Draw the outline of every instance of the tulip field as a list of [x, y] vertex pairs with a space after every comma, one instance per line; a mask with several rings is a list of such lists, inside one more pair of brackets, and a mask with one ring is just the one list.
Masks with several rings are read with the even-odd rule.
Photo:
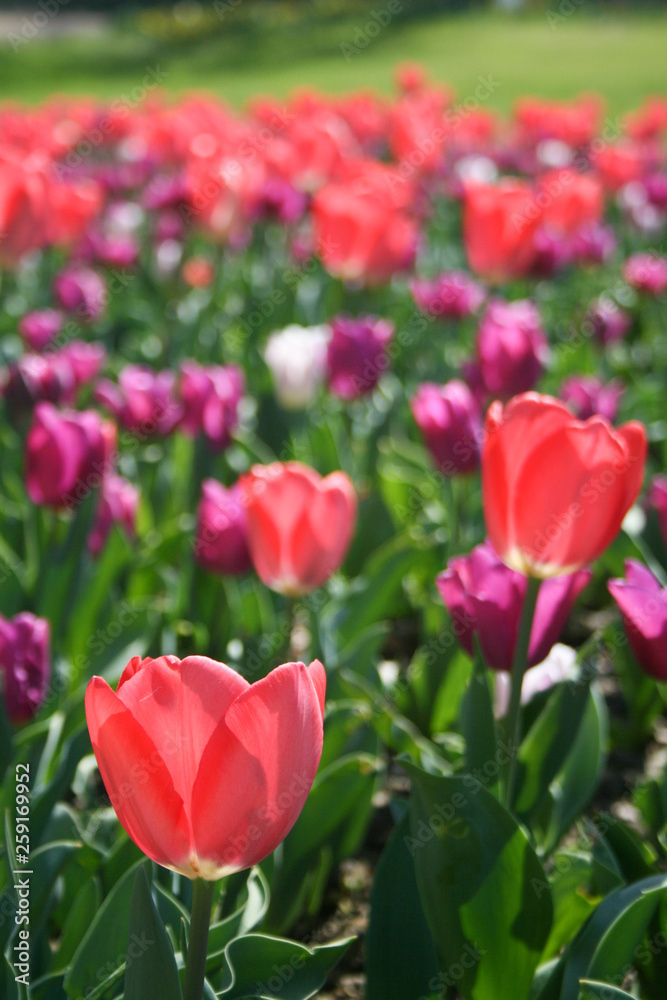
[[135, 103], [59, 96], [34, 107], [0, 104], [0, 737], [2, 1000], [347, 1000], [666, 1000], [667, 976], [667, 99], [657, 94], [609, 124], [603, 97], [589, 92], [567, 103], [524, 96], [508, 115], [465, 102], [415, 64], [402, 64], [391, 97], [360, 90], [336, 97], [305, 89], [284, 100], [258, 96], [241, 112], [206, 94], [167, 98], [151, 88]]

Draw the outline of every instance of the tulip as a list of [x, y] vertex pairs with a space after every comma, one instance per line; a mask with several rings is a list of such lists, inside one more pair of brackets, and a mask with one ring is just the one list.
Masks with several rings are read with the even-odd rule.
[[473, 315], [477, 310], [485, 298], [484, 288], [462, 271], [451, 271], [440, 275], [434, 279], [414, 279], [410, 286], [413, 298], [419, 309], [431, 317], [458, 320]]
[[486, 418], [486, 435], [482, 450], [482, 490], [486, 526], [492, 545], [505, 563], [520, 572], [542, 579], [574, 572], [595, 560], [614, 539], [626, 514], [641, 489], [647, 445], [646, 433], [642, 424], [632, 421], [615, 430], [599, 415], [584, 422], [577, 420], [563, 404], [549, 397], [527, 392], [511, 400], [505, 407], [498, 401], [491, 405]]
[[624, 391], [622, 384], [615, 380], [606, 384], [594, 377], [574, 376], [564, 381], [560, 391], [560, 398], [567, 403], [580, 420], [585, 420], [597, 414], [603, 417], [611, 423], [616, 417], [619, 403]]
[[30, 349], [38, 352], [44, 349], [61, 330], [63, 325], [63, 316], [58, 310], [46, 309], [28, 313], [22, 317], [19, 323], [19, 333]]
[[548, 344], [536, 305], [527, 300], [508, 303], [496, 298], [488, 304], [478, 330], [477, 341], [477, 354], [480, 378], [485, 390], [492, 396], [506, 398], [533, 388], [540, 376], [548, 358]]
[[27, 722], [37, 711], [44, 699], [51, 672], [50, 653], [50, 622], [25, 611], [10, 620], [0, 617], [0, 669], [4, 677], [4, 698], [7, 715], [13, 723]]
[[418, 229], [413, 213], [414, 192], [411, 185], [396, 169], [377, 162], [360, 161], [347, 170], [347, 176], [326, 185], [316, 194], [313, 203], [313, 219], [319, 256], [330, 273], [345, 280], [374, 285], [388, 281], [395, 273], [412, 268], [417, 249]]
[[68, 402], [73, 399], [75, 391], [74, 377], [70, 367], [56, 354], [43, 355], [37, 354], [25, 354], [9, 367], [3, 390], [3, 394], [10, 408], [20, 411], [31, 408], [34, 404], [43, 401], [55, 403]]
[[119, 373], [118, 386], [107, 380], [100, 380], [95, 391], [95, 399], [115, 415], [124, 428], [142, 438], [166, 435], [172, 432], [182, 417], [182, 407], [175, 397], [175, 376], [171, 371], [155, 372], [145, 366], [128, 365]]
[[225, 448], [230, 443], [232, 431], [238, 426], [238, 408], [243, 395], [245, 382], [242, 370], [235, 366], [201, 366], [193, 361], [184, 361], [181, 366], [180, 394], [183, 405], [183, 413], [180, 424], [181, 430], [194, 437], [202, 432], [217, 451]]
[[246, 534], [246, 512], [241, 500], [238, 484], [228, 489], [214, 479], [206, 479], [202, 484], [202, 494], [197, 513], [197, 530], [194, 550], [196, 561], [206, 570], [224, 575], [241, 575], [251, 567], [251, 561]]
[[140, 497], [139, 489], [123, 477], [112, 474], [104, 479], [101, 494], [92, 529], [88, 539], [88, 548], [93, 556], [98, 556], [103, 549], [113, 524], [121, 525], [129, 539], [134, 539], [136, 518]]
[[352, 538], [356, 517], [356, 495], [349, 477], [343, 472], [335, 472], [324, 478], [312, 469], [296, 461], [254, 467], [240, 480], [242, 503], [246, 506], [248, 542], [254, 567], [263, 582], [272, 589], [287, 596], [300, 596], [322, 585], [342, 563]]
[[102, 677], [92, 677], [86, 690], [85, 709], [92, 745], [109, 799], [123, 828], [144, 853], [156, 863], [191, 878], [212, 881], [257, 864], [275, 850], [289, 832], [301, 812], [317, 770], [322, 748], [326, 672], [320, 662], [283, 664], [252, 685], [228, 666], [203, 656], [144, 658], [136, 656], [128, 663], [114, 692]]
[[479, 466], [482, 426], [480, 410], [473, 394], [467, 385], [459, 380], [452, 380], [442, 387], [428, 382], [419, 386], [411, 403], [412, 413], [436, 464], [445, 475], [452, 475], [474, 471]]
[[645, 672], [661, 681], [667, 681], [667, 587], [661, 588], [660, 583], [649, 569], [635, 560], [630, 559], [625, 562], [625, 579], [611, 580], [607, 586], [619, 607], [630, 646], [639, 665]]
[[535, 258], [534, 236], [541, 221], [542, 211], [530, 187], [519, 181], [508, 178], [495, 185], [472, 183], [465, 189], [463, 211], [463, 236], [469, 266], [477, 274], [494, 282], [501, 282], [528, 274]]
[[352, 317], [340, 316], [331, 320], [331, 334], [327, 348], [327, 376], [329, 389], [340, 398], [347, 400], [359, 397], [371, 391], [376, 385], [382, 373], [389, 365], [387, 349], [394, 332], [393, 322], [372, 316]]
[[667, 547], [667, 476], [659, 475], [653, 478], [648, 494], [648, 502], [653, 507], [657, 514], [663, 539]]
[[73, 340], [67, 344], [58, 352], [57, 357], [70, 369], [74, 383], [76, 389], [91, 382], [96, 378], [106, 361], [106, 351], [102, 343], [96, 342], [89, 343], [77, 340]]
[[617, 247], [617, 241], [613, 228], [599, 223], [595, 223], [581, 227], [572, 238], [570, 245], [572, 260], [582, 265], [595, 265], [603, 263], [610, 259]]
[[73, 266], [59, 273], [54, 280], [53, 287], [58, 304], [67, 312], [75, 313], [83, 319], [89, 321], [95, 320], [102, 314], [106, 306], [107, 290], [103, 278], [95, 271], [90, 268], [81, 266]]
[[278, 400], [284, 408], [292, 410], [303, 409], [313, 401], [325, 376], [327, 359], [327, 346], [331, 333], [330, 326], [323, 325], [306, 328], [292, 324], [282, 330], [271, 333], [264, 351], [264, 358], [272, 374]]
[[25, 474], [28, 493], [33, 503], [56, 507], [73, 506], [87, 497], [113, 469], [116, 451], [116, 428], [93, 411], [58, 411], [51, 403], [39, 403], [35, 409], [32, 424], [26, 439], [26, 459]]
[[[470, 554], [450, 560], [447, 569], [435, 579], [439, 593], [452, 618], [457, 639], [469, 655], [473, 655], [473, 634], [477, 634], [486, 665], [494, 670], [510, 672], [512, 666], [527, 583], [527, 577], [503, 564], [489, 543], [485, 542], [474, 549]], [[591, 570], [585, 569], [547, 581], [540, 588], [532, 625], [528, 655], [528, 665], [533, 666], [543, 661], [560, 636], [576, 598], [591, 579]]]
[[603, 296], [594, 301], [588, 309], [586, 320], [591, 327], [595, 338], [604, 346], [608, 345], [622, 339], [631, 327], [632, 322], [631, 317], [612, 300]]
[[667, 288], [667, 258], [662, 257], [648, 253], [637, 253], [630, 256], [626, 261], [623, 268], [623, 276], [628, 283], [638, 290], [652, 296], [661, 295]]
[[540, 180], [540, 192], [544, 205], [544, 224], [556, 231], [566, 234], [572, 234], [585, 225], [590, 225], [599, 222], [604, 208], [604, 196], [601, 182], [591, 174], [581, 174], [570, 168], [548, 171]]

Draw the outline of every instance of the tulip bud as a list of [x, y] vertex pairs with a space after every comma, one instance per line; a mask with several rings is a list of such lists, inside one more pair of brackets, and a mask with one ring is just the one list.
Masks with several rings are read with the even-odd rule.
[[541, 375], [549, 356], [548, 345], [537, 308], [532, 302], [525, 300], [508, 303], [495, 298], [488, 304], [479, 328], [477, 338], [477, 356], [481, 380], [489, 395], [506, 399], [521, 392], [532, 389]]
[[251, 567], [251, 560], [246, 537], [246, 512], [242, 503], [238, 484], [228, 489], [214, 479], [207, 479], [202, 484], [202, 494], [197, 513], [197, 531], [194, 551], [196, 561], [206, 570], [223, 575], [241, 575]]
[[414, 301], [421, 311], [434, 318], [452, 319], [459, 320], [474, 314], [485, 298], [485, 289], [468, 275], [460, 271], [451, 271], [440, 275], [434, 279], [414, 279], [411, 283], [410, 288]]
[[390, 365], [386, 349], [394, 333], [394, 325], [390, 322], [370, 315], [354, 318], [340, 316], [331, 320], [331, 334], [327, 349], [327, 377], [330, 390], [341, 398], [347, 400], [359, 397], [371, 391], [376, 385], [381, 375]]
[[627, 259], [623, 268], [623, 276], [628, 283], [638, 290], [652, 296], [661, 295], [667, 288], [667, 258], [662, 257], [648, 253], [636, 253]]
[[283, 407], [290, 410], [303, 409], [313, 401], [324, 378], [327, 360], [327, 346], [331, 333], [330, 326], [323, 325], [306, 328], [293, 324], [280, 331], [276, 331], [269, 337], [264, 352], [264, 358], [272, 374], [278, 400]]
[[0, 617], [0, 670], [3, 674], [5, 707], [10, 720], [15, 723], [25, 723], [33, 716], [43, 702], [51, 673], [50, 652], [50, 622], [25, 611], [10, 620]]
[[661, 588], [660, 583], [647, 567], [634, 560], [630, 559], [625, 562], [626, 578], [611, 580], [607, 586], [619, 607], [630, 646], [639, 665], [645, 672], [661, 681], [667, 681], [667, 587]]
[[119, 524], [130, 539], [134, 539], [136, 518], [140, 497], [139, 489], [123, 477], [115, 475], [110, 475], [104, 479], [94, 522], [88, 540], [88, 549], [93, 556], [98, 556], [103, 549], [113, 524]]
[[19, 323], [19, 333], [29, 348], [37, 352], [42, 351], [61, 330], [63, 326], [63, 316], [59, 311], [51, 309], [29, 312], [22, 317]]
[[594, 377], [574, 376], [563, 382], [560, 392], [560, 397], [572, 410], [579, 419], [586, 420], [597, 414], [603, 417], [611, 423], [615, 420], [620, 400], [624, 392], [622, 384], [618, 381], [614, 380], [605, 385], [602, 381]]
[[75, 313], [83, 320], [92, 321], [98, 318], [104, 311], [106, 305], [107, 291], [103, 278], [95, 271], [90, 268], [79, 266], [72, 266], [58, 274], [54, 280], [54, 293], [59, 304], [66, 312]]
[[107, 380], [100, 380], [95, 391], [95, 399], [112, 413], [127, 430], [142, 438], [167, 435], [172, 432], [182, 417], [182, 407], [175, 397], [175, 376], [171, 371], [155, 372], [145, 366], [127, 365], [120, 374], [117, 385]]
[[446, 476], [474, 471], [479, 465], [482, 425], [479, 407], [469, 387], [463, 381], [453, 380], [442, 386], [426, 383], [419, 386], [411, 403], [412, 413], [437, 466]]
[[183, 406], [180, 428], [187, 434], [195, 436], [202, 432], [217, 451], [229, 445], [232, 433], [238, 425], [238, 409], [244, 390], [244, 376], [242, 370], [235, 366], [201, 366], [193, 361], [184, 361], [181, 366], [180, 394]]

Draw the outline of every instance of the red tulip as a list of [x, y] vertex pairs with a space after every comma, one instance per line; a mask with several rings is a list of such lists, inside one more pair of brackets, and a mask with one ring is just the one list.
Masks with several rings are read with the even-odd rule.
[[146, 658], [136, 657], [125, 668], [115, 693], [101, 677], [92, 677], [86, 692], [86, 717], [93, 747], [104, 784], [122, 827], [147, 856], [157, 863], [192, 878], [215, 880], [258, 863], [278, 846], [296, 822], [317, 772], [322, 748], [326, 674], [321, 662], [283, 664], [252, 685], [228, 666], [203, 656]]
[[496, 282], [500, 282], [526, 274], [530, 269], [536, 257], [534, 238], [542, 216], [542, 211], [530, 187], [519, 181], [508, 178], [495, 185], [487, 184], [471, 184], [464, 194], [463, 233], [466, 252], [471, 269], [477, 274]]
[[496, 550], [508, 566], [528, 575], [543, 578], [574, 572], [597, 558], [617, 535], [625, 515], [640, 491], [647, 447], [644, 425], [633, 421], [615, 430], [600, 415], [581, 422], [561, 403], [550, 397], [528, 392], [511, 400], [505, 407], [499, 402], [492, 404], [487, 415], [482, 458], [483, 503], [488, 534]]
[[324, 478], [312, 469], [296, 461], [255, 467], [240, 480], [242, 501], [247, 508], [247, 531], [249, 548], [256, 571], [265, 584], [277, 592], [292, 596], [302, 595], [320, 586], [341, 564], [351, 541], [356, 517], [356, 494], [349, 478], [344, 472], [335, 472]]

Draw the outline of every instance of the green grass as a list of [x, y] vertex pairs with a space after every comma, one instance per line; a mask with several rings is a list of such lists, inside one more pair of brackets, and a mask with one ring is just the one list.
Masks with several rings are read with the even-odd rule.
[[[354, 44], [356, 30], [364, 27], [365, 16], [299, 27], [255, 30], [239, 27], [194, 41], [164, 44], [144, 36], [134, 29], [117, 30], [105, 38], [32, 40], [14, 52], [8, 45], [0, 48], [0, 98], [35, 103], [56, 92], [93, 95], [108, 99], [130, 97], [151, 66], [165, 73], [164, 88], [172, 95], [193, 89], [209, 89], [237, 106], [260, 92], [283, 96], [295, 87], [309, 85], [332, 93], [362, 88], [390, 89], [394, 65], [402, 60], [419, 60], [437, 80], [453, 84], [461, 98], [474, 95], [481, 77], [491, 77], [497, 87], [486, 105], [508, 111], [517, 97], [529, 93], [566, 100], [585, 90], [596, 90], [606, 97], [611, 115], [636, 107], [648, 93], [667, 93], [667, 12], [637, 15], [594, 16], [579, 7], [553, 27], [544, 16], [504, 16], [498, 13], [453, 16], [389, 23], [363, 50], [345, 59], [340, 44]], [[367, 9], [386, 10], [386, 0], [380, 0]]]

